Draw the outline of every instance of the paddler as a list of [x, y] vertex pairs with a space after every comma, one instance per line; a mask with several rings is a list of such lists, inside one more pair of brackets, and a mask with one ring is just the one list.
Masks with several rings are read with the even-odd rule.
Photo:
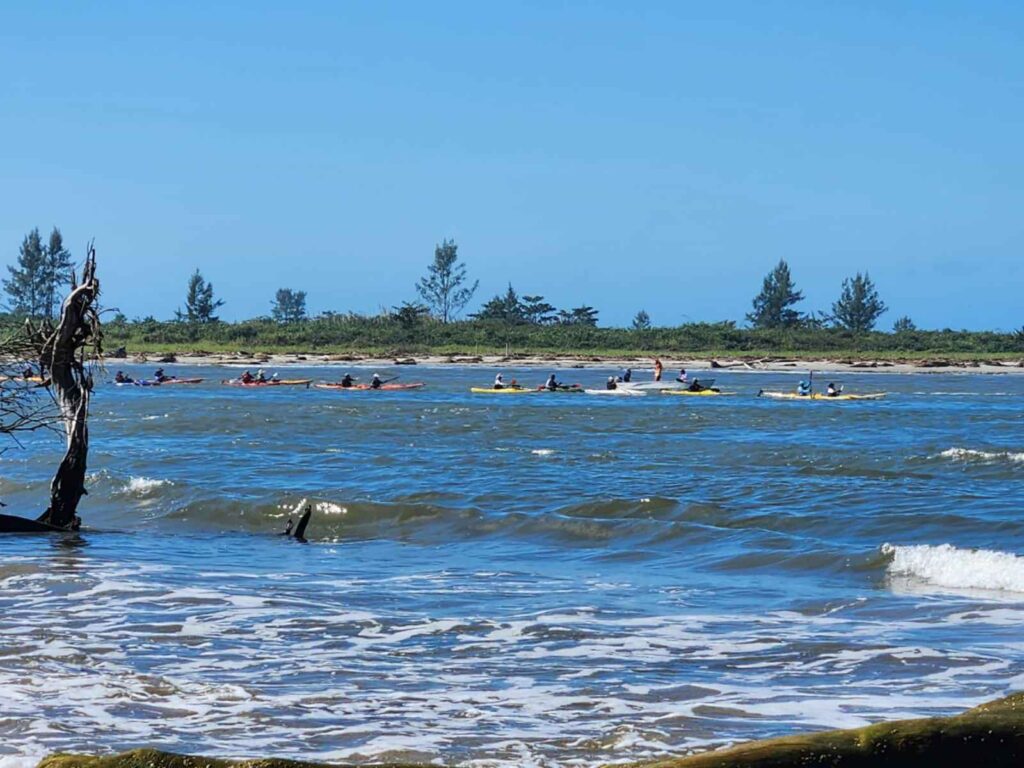
[[679, 374], [676, 378], [677, 383], [685, 384], [689, 383], [689, 382], [685, 368], [682, 368]]
[[810, 384], [806, 381], [801, 380], [798, 385], [796, 394], [803, 397], [810, 396], [812, 392]]
[[557, 391], [566, 387], [562, 383], [558, 382], [556, 378], [556, 374], [552, 373], [549, 377], [544, 386], [547, 390], [552, 391]]
[[171, 379], [171, 377], [166, 376], [163, 368], [161, 367], [156, 370], [154, 374], [154, 380], [158, 382], [158, 383], [162, 383]]
[[607, 390], [616, 390], [618, 387], [616, 380], [614, 376], [609, 376], [607, 380], [606, 387]]
[[627, 367], [623, 372], [621, 376], [621, 381], [625, 383], [631, 383], [632, 369]]
[[504, 389], [506, 385], [505, 384], [503, 378], [503, 373], [500, 372], [496, 375], [493, 386], [493, 389], [498, 390]]
[[842, 388], [837, 386], [834, 382], [830, 382], [827, 387], [826, 392], [826, 397], [837, 397], [841, 392]]
[[354, 380], [352, 376], [347, 372], [341, 381], [341, 387], [346, 388], [351, 388], [354, 384]]
[[265, 384], [267, 381], [266, 376], [264, 371], [261, 367], [257, 372], [255, 379], [255, 382], [259, 384]]
[[660, 382], [662, 377], [663, 369], [663, 365], [659, 358], [655, 358], [654, 363], [654, 382]]
[[240, 381], [245, 384], [249, 384], [254, 382], [254, 378], [252, 374], [249, 370], [246, 370], [239, 378]]
[[127, 384], [134, 383], [134, 380], [130, 377], [123, 373], [125, 372], [119, 370], [115, 375], [115, 382], [121, 384]]
[[379, 374], [374, 372], [370, 385], [370, 389], [380, 389], [383, 383]]

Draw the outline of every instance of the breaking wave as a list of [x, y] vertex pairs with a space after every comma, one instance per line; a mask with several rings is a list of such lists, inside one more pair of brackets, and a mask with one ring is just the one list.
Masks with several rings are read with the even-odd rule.
[[939, 456], [943, 458], [964, 462], [991, 463], [1000, 463], [1004, 462], [1015, 463], [1024, 463], [1024, 452], [1000, 451], [987, 451], [957, 447], [953, 447], [941, 452]]
[[1024, 593], [1024, 558], [1011, 553], [982, 549], [961, 549], [950, 544], [901, 546], [885, 543], [881, 549], [883, 554], [890, 558], [887, 570], [889, 576], [908, 579], [936, 587], [961, 590], [986, 590]]

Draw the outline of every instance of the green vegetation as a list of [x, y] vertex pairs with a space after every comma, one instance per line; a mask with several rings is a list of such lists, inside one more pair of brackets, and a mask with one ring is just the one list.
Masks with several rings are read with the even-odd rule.
[[867, 332], [873, 329], [880, 315], [886, 311], [887, 307], [881, 300], [875, 287], [868, 274], [857, 273], [855, 277], [844, 280], [841, 297], [833, 305], [833, 319], [837, 326], [853, 332]]
[[55, 227], [51, 232], [48, 244], [44, 246], [38, 228], [33, 229], [24, 239], [20, 248], [16, 265], [8, 265], [9, 277], [3, 281], [3, 290], [7, 295], [11, 311], [18, 315], [35, 319], [55, 317], [59, 308], [64, 288], [72, 283], [72, 265], [70, 253], [65, 249], [60, 231]]
[[1015, 359], [1024, 356], [1024, 333], [907, 330], [892, 334], [878, 331], [859, 333], [836, 328], [797, 327], [793, 328], [743, 329], [730, 322], [689, 324], [671, 328], [600, 328], [584, 323], [544, 324], [492, 319], [474, 319], [444, 323], [426, 315], [422, 306], [407, 304], [375, 317], [329, 314], [299, 322], [282, 323], [266, 318], [233, 323], [162, 322], [151, 319], [129, 322], [122, 315], [104, 324], [108, 350], [123, 346], [131, 353], [143, 351], [274, 352], [369, 355], [453, 354], [457, 355], [534, 354], [603, 356], [690, 355], [697, 357], [876, 359], [924, 358], [977, 359]]
[[218, 322], [218, 318], [213, 314], [224, 302], [213, 298], [213, 285], [205, 280], [197, 268], [189, 280], [185, 304], [185, 312], [178, 310], [176, 314], [178, 322], [186, 322], [190, 324], [205, 324]]

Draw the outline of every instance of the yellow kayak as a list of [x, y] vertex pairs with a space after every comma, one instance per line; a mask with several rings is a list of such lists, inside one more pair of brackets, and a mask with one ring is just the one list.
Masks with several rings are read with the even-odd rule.
[[719, 396], [728, 396], [736, 394], [731, 392], [724, 392], [713, 390], [694, 391], [684, 390], [663, 390], [662, 394], [674, 396], [704, 397]]
[[806, 400], [837, 401], [866, 401], [883, 399], [887, 393], [853, 394], [843, 394], [832, 396], [820, 393], [816, 393], [809, 395], [799, 395], [793, 392], [783, 392], [761, 391], [758, 396], [772, 399], [787, 400], [797, 400], [802, 401]]
[[529, 388], [513, 387], [508, 386], [500, 389], [491, 388], [473, 387], [470, 389], [471, 393], [478, 394], [525, 394], [534, 393], [538, 390]]

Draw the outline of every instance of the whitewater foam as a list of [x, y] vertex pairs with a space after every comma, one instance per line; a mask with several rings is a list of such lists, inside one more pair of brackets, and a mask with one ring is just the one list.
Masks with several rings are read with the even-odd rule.
[[124, 492], [139, 495], [147, 495], [158, 488], [174, 484], [168, 480], [149, 478], [141, 476], [132, 476], [124, 487]]
[[938, 587], [971, 590], [991, 590], [1024, 593], [1024, 558], [1011, 553], [981, 549], [961, 549], [949, 544], [900, 546], [887, 543], [880, 548], [883, 554], [891, 557], [887, 573], [892, 577], [902, 577]]
[[957, 447], [953, 447], [939, 453], [940, 457], [966, 462], [970, 461], [994, 463], [1003, 461], [1015, 463], [1024, 463], [1024, 452], [1000, 451], [987, 451]]

